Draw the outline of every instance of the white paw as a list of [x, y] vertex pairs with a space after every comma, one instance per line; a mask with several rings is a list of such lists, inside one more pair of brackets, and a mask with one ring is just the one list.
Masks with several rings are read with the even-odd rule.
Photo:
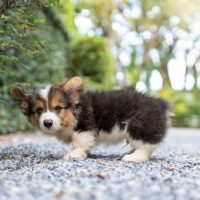
[[149, 160], [149, 157], [145, 155], [133, 153], [131, 154], [130, 154], [123, 156], [122, 161], [131, 162], [144, 162]]
[[85, 152], [81, 149], [74, 149], [74, 150], [66, 154], [65, 154], [63, 158], [65, 159], [63, 160], [78, 159], [83, 159], [87, 158], [87, 153]]

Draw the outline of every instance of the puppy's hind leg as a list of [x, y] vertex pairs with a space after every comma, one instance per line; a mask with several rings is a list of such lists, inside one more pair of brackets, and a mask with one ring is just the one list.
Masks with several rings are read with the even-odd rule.
[[87, 158], [87, 154], [93, 146], [95, 143], [95, 136], [93, 132], [89, 131], [84, 131], [86, 132], [74, 132], [72, 138], [72, 142], [73, 150], [65, 155], [64, 158], [65, 160], [74, 159], [83, 159]]
[[133, 141], [133, 145], [135, 146], [135, 151], [133, 153], [125, 155], [125, 157], [124, 155], [122, 159], [123, 161], [132, 162], [144, 162], [148, 160], [149, 160], [150, 157], [152, 153], [156, 146], [156, 145], [148, 143], [143, 143], [143, 142], [139, 140], [137, 141]]

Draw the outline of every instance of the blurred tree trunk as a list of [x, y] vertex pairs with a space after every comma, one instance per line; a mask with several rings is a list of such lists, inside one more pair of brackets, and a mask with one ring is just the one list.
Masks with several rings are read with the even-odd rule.
[[186, 62], [186, 68], [184, 78], [184, 91], [186, 91], [186, 90], [187, 76], [189, 72], [189, 68], [187, 64], [187, 56], [189, 52], [189, 49], [187, 49], [185, 53], [185, 55], [184, 59]]
[[[115, 69], [115, 72], [123, 72], [125, 75], [124, 70], [124, 69], [119, 59], [120, 49], [121, 37], [120, 39], [114, 30], [113, 31], [112, 24], [112, 14], [113, 8], [111, 8], [107, 10], [107, 14], [109, 17], [107, 23], [107, 29], [104, 34], [104, 35], [107, 39], [108, 42], [111, 49], [114, 47], [116, 48], [118, 52], [118, 56], [116, 57], [113, 56], [113, 65]], [[118, 85], [122, 86], [126, 86], [127, 84], [127, 83], [125, 79], [121, 81], [114, 79], [116, 80]]]
[[[59, 31], [63, 37], [66, 42], [65, 54], [66, 56], [67, 61], [66, 66], [67, 68], [70, 65], [71, 61], [71, 56], [70, 41], [71, 43], [70, 37], [68, 32], [57, 15], [53, 8], [49, 7], [42, 7], [42, 11], [46, 17], [46, 18], [49, 22], [54, 28], [54, 29]], [[70, 72], [67, 73], [67, 69], [66, 71], [66, 76], [70, 76]], [[56, 41], [56, 38], [55, 39]]]
[[165, 56], [162, 60], [160, 68], [160, 73], [163, 80], [164, 87], [165, 86], [172, 88], [172, 87], [169, 75], [168, 68], [167, 69], [168, 63], [172, 55], [172, 52], [173, 48], [171, 47], [167, 54]]
[[193, 89], [192, 89], [194, 92], [199, 90], [198, 85], [198, 76], [199, 76], [196, 66], [197, 63], [200, 62], [200, 54], [197, 59], [196, 60], [196, 61], [193, 66], [192, 69], [193, 70], [194, 82]]
[[195, 66], [194, 65], [193, 69], [194, 83], [193, 90], [198, 90], [198, 83], [197, 85], [198, 77], [198, 73]]
[[70, 39], [69, 35], [67, 31], [64, 27], [61, 21], [54, 10], [50, 7], [42, 7], [42, 11], [46, 17], [47, 19], [56, 30], [60, 31], [60, 32], [65, 40], [67, 41], [65, 42], [69, 42], [70, 40]]

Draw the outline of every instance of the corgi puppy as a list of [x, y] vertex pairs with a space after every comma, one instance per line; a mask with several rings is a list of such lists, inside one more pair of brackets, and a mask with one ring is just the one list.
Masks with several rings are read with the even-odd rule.
[[86, 158], [92, 147], [98, 143], [118, 143], [126, 139], [134, 149], [130, 154], [123, 156], [122, 161], [137, 162], [147, 161], [155, 148], [163, 139], [166, 133], [169, 119], [168, 115], [169, 111], [169, 104], [165, 101], [158, 98], [154, 98], [138, 92], [133, 88], [126, 88], [121, 90], [105, 91], [101, 92], [95, 91], [91, 91], [83, 92], [83, 80], [79, 77], [74, 77], [63, 84], [48, 86], [35, 92], [34, 94], [25, 94], [23, 90], [18, 87], [12, 87], [11, 92], [12, 98], [17, 101], [22, 112], [24, 113], [31, 124], [46, 133], [54, 135], [65, 142], [72, 142], [73, 150], [65, 155], [63, 159], [82, 159]]

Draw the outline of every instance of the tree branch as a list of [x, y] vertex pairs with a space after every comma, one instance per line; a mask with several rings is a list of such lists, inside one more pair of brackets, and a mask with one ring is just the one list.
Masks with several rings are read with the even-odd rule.
[[20, 8], [25, 7], [31, 7], [37, 5], [37, 3], [29, 3], [25, 4], [21, 4], [19, 5], [20, 4], [12, 6], [11, 5], [10, 9]]
[[35, 5], [39, 5], [40, 4], [40, 0], [33, 0], [29, 3], [19, 3], [19, 1], [17, 0], [4, 0], [3, 4], [1, 5], [0, 6], [0, 18], [1, 18], [3, 14], [7, 12], [8, 10], [17, 8], [26, 7], [30, 7]]
[[0, 18], [9, 8], [10, 10], [10, 6], [11, 7], [13, 3], [15, 3], [16, 0], [4, 0], [3, 4], [0, 6]]

